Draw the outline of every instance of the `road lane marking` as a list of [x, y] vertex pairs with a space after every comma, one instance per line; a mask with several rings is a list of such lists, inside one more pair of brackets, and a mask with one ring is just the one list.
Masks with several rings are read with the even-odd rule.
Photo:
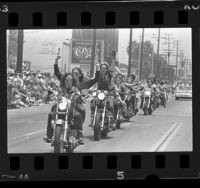
[[182, 123], [179, 123], [178, 125], [172, 133], [163, 144], [157, 151], [161, 151], [161, 152], [165, 151], [165, 150], [169, 144], [170, 142], [174, 137], [182, 125]]
[[190, 109], [190, 106], [187, 106], [185, 110], [184, 109], [184, 113], [188, 113]]
[[176, 121], [175, 123], [173, 123], [170, 129], [157, 141], [149, 151], [150, 152], [156, 152], [161, 146], [173, 131], [174, 131], [178, 124]]
[[25, 136], [29, 136], [42, 132], [46, 130], [47, 129], [44, 129], [34, 132], [26, 134], [25, 135]]
[[186, 113], [192, 113], [192, 108], [193, 107], [189, 106]]

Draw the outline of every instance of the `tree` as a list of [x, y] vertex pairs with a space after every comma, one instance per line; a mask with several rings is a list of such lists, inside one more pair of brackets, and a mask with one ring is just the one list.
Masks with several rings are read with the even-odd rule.
[[[146, 78], [151, 74], [152, 70], [152, 57], [153, 47], [152, 43], [149, 41], [145, 41], [143, 45], [143, 52], [142, 73], [142, 78]], [[136, 42], [138, 41], [133, 41], [132, 44], [131, 64], [131, 66], [134, 70], [135, 68], [135, 72], [138, 73], [139, 64], [140, 48], [140, 44]], [[155, 68], [156, 62], [156, 57], [154, 53], [153, 62]], [[129, 53], [129, 45], [127, 48], [127, 53]]]
[[[174, 74], [175, 74], [173, 67], [169, 66], [168, 68], [167, 66], [167, 62], [165, 58], [161, 55], [159, 55], [158, 60], [158, 69], [157, 69], [156, 58], [156, 54], [153, 50], [153, 44], [150, 42], [152, 41], [146, 40], [148, 41], [144, 41], [143, 48], [143, 53], [142, 72], [142, 79], [148, 78], [149, 76], [152, 72], [152, 54], [153, 56], [153, 74], [154, 74], [158, 77], [165, 78], [165, 80], [168, 76], [168, 73], [170, 78], [174, 78]], [[138, 74], [139, 61], [140, 51], [140, 44], [136, 41], [132, 41], [132, 45], [131, 62], [131, 68], [135, 69], [136, 74]], [[129, 44], [127, 48], [127, 53], [129, 53]], [[160, 70], [159, 74], [155, 71], [158, 70]]]

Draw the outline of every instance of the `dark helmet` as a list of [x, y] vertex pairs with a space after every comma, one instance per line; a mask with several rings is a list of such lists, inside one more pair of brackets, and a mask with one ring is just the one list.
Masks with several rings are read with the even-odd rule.
[[134, 81], [136, 77], [135, 74], [132, 73], [130, 76]]
[[155, 74], [150, 74], [149, 76], [149, 80], [150, 78], [152, 82], [155, 83], [156, 81], [156, 79]]

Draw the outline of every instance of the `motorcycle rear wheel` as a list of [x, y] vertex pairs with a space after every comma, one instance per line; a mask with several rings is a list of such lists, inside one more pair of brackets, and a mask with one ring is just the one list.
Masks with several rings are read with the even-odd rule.
[[64, 151], [64, 144], [61, 140], [62, 131], [62, 127], [61, 126], [57, 126], [55, 127], [55, 131], [54, 146], [54, 153], [63, 153]]

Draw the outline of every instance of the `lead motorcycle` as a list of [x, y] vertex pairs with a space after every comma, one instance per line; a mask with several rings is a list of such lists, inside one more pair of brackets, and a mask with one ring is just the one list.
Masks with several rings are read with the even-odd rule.
[[144, 115], [151, 115], [153, 110], [152, 99], [152, 92], [150, 88], [146, 88], [143, 93], [143, 104], [142, 108], [144, 112]]
[[54, 152], [57, 153], [62, 153], [66, 152], [71, 153], [73, 152], [75, 148], [79, 146], [78, 137], [77, 138], [78, 133], [76, 129], [74, 127], [74, 115], [75, 111], [74, 110], [74, 106], [78, 103], [83, 101], [79, 92], [74, 92], [69, 99], [66, 97], [59, 97], [56, 102], [56, 110], [55, 112], [51, 112], [52, 115], [56, 115], [54, 120], [52, 120], [52, 124], [54, 131], [53, 140], [51, 146], [55, 147], [54, 148]]
[[[91, 115], [92, 123], [91, 128], [93, 129], [94, 133], [94, 140], [97, 141], [98, 141], [102, 138], [107, 137], [107, 134], [111, 131], [111, 127], [112, 129], [114, 124], [114, 119], [113, 114], [109, 111], [108, 107], [109, 103], [108, 99], [110, 98], [114, 99], [114, 95], [106, 91], [102, 91], [98, 90], [92, 93], [93, 98], [91, 102], [95, 104], [95, 108], [94, 113], [95, 114]], [[114, 130], [113, 128], [112, 130]]]

